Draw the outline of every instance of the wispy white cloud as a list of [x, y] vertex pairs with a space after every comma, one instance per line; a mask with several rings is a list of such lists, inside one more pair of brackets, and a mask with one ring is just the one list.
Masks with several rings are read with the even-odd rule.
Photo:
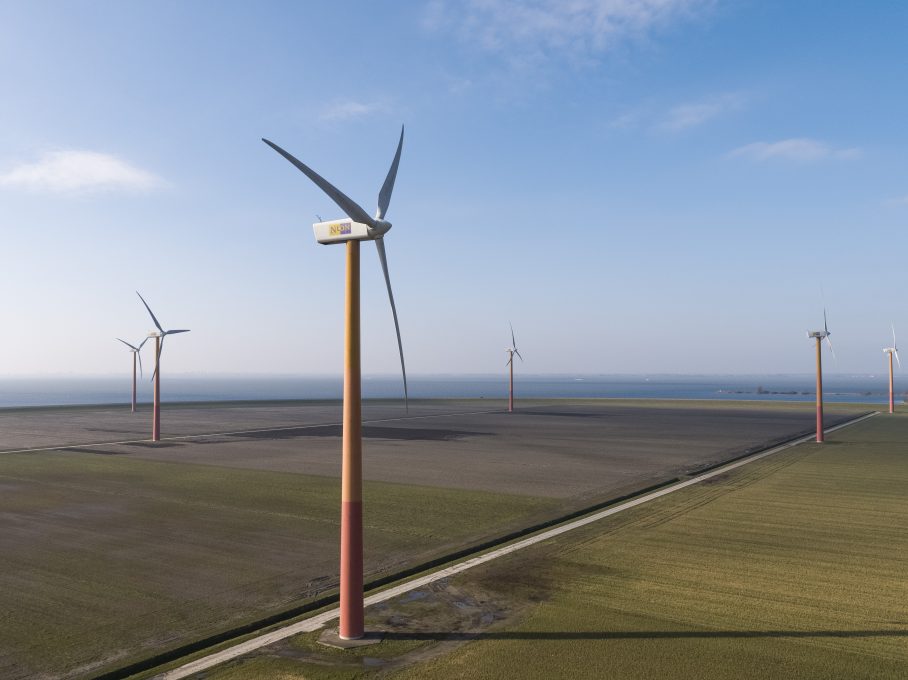
[[731, 151], [729, 155], [737, 157], [743, 157], [761, 161], [779, 159], [806, 162], [830, 159], [851, 159], [860, 156], [861, 152], [860, 148], [836, 148], [824, 142], [808, 138], [794, 138], [773, 142], [756, 142], [739, 147]]
[[623, 130], [635, 128], [639, 125], [641, 116], [640, 112], [636, 111], [627, 111], [612, 118], [606, 121], [606, 125], [611, 128], [619, 129]]
[[702, 125], [714, 119], [744, 108], [752, 97], [749, 93], [742, 91], [711, 94], [670, 107], [651, 101], [646, 102], [634, 108], [626, 110], [606, 121], [608, 127], [619, 129], [644, 129], [653, 131], [674, 133]]
[[336, 102], [328, 106], [321, 112], [320, 117], [322, 120], [333, 121], [340, 121], [363, 117], [379, 113], [385, 113], [391, 110], [387, 102], [383, 101], [364, 102], [352, 100]]
[[163, 185], [163, 181], [154, 175], [112, 155], [91, 151], [64, 150], [44, 153], [36, 162], [19, 165], [0, 175], [0, 186], [46, 192], [75, 194], [108, 191], [148, 191]]
[[448, 92], [457, 95], [469, 91], [473, 86], [472, 80], [465, 78], [452, 76], [447, 79], [448, 85]]
[[658, 126], [661, 129], [671, 131], [679, 131], [700, 125], [727, 113], [740, 109], [744, 106], [746, 99], [745, 95], [741, 93], [725, 93], [711, 96], [697, 101], [685, 103], [672, 108]]
[[677, 21], [697, 16], [715, 5], [715, 0], [433, 0], [427, 4], [423, 16], [423, 24], [426, 29], [439, 32], [450, 31], [486, 50], [524, 58], [528, 55], [537, 57], [558, 52], [575, 56], [588, 57], [608, 50], [628, 39], [646, 37], [653, 31]]

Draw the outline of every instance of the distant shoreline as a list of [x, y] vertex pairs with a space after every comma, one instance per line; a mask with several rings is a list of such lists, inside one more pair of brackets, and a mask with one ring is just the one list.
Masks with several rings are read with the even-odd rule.
[[[584, 399], [679, 399], [781, 401], [810, 401], [814, 399], [815, 377], [807, 375], [743, 376], [541, 376], [518, 374], [514, 376], [517, 398]], [[162, 385], [162, 397], [165, 403], [247, 402], [251, 403], [328, 402], [341, 400], [343, 380], [339, 377], [221, 377], [213, 378], [165, 376]], [[131, 394], [131, 375], [127, 373], [120, 377], [0, 379], [0, 409], [17, 407], [112, 406], [128, 402]], [[491, 376], [416, 376], [407, 380], [411, 399], [501, 399], [507, 396], [506, 375]], [[825, 378], [825, 396], [826, 400], [882, 404], [888, 401], [888, 382], [878, 376], [850, 376], [830, 375]], [[399, 376], [372, 376], [363, 379], [363, 397], [367, 400], [403, 399], [403, 383]], [[138, 400], [140, 404], [150, 403], [152, 398], [151, 384], [147, 375], [138, 384]], [[897, 397], [901, 402], [905, 391], [897, 391]]]
[[[707, 405], [731, 407], [736, 406], [758, 407], [763, 408], [809, 406], [814, 404], [814, 398], [800, 400], [742, 399], [725, 398], [717, 399], [690, 397], [565, 397], [529, 397], [521, 399], [520, 403], [533, 406], [555, 402], [626, 402], [656, 405]], [[294, 407], [336, 405], [340, 408], [342, 399], [263, 399], [259, 400], [241, 399], [209, 400], [163, 401], [162, 406], [167, 409], [204, 409], [219, 408]], [[105, 403], [53, 404], [10, 406], [0, 406], [0, 414], [20, 412], [87, 411], [110, 410], [130, 410], [129, 402], [110, 402]], [[427, 403], [437, 404], [441, 402], [472, 403], [482, 403], [506, 408], [507, 398], [461, 397], [429, 397], [408, 400], [411, 406]], [[831, 401], [826, 404], [827, 408], [847, 408], [872, 406], [875, 402], [849, 401]], [[364, 404], [385, 405], [403, 404], [403, 399], [387, 398], [363, 398]], [[138, 402], [137, 418], [143, 413], [151, 416], [152, 402]], [[900, 400], [896, 404], [906, 403]]]

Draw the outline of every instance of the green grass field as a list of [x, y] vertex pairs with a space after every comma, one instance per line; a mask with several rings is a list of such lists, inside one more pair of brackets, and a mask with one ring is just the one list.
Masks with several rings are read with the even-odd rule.
[[[6, 455], [0, 461], [0, 517], [4, 518], [3, 548], [0, 552], [0, 678], [14, 678], [40, 675], [82, 677], [111, 664], [119, 665], [302, 603], [331, 581], [319, 580], [318, 574], [336, 574], [340, 481], [335, 478], [66, 452]], [[367, 482], [363, 492], [369, 512], [365, 535], [371, 573], [381, 573], [445, 551], [551, 510], [554, 501], [523, 496]]]
[[318, 652], [309, 635], [209, 673], [216, 679], [392, 677], [401, 680], [432, 678], [804, 678], [908, 678], [908, 415], [879, 416], [830, 436], [826, 445], [806, 444], [598, 523], [543, 546], [499, 560], [410, 599], [405, 598], [369, 613], [369, 628], [389, 632], [382, 644], [347, 652]]
[[[14, 679], [37, 676], [86, 678], [299, 606], [332, 590], [337, 574], [339, 479], [310, 473], [310, 467], [280, 470], [256, 467], [257, 457], [288, 457], [320, 451], [336, 462], [335, 439], [326, 435], [314, 438], [225, 441], [216, 438], [124, 446], [86, 446], [0, 455], [0, 517], [4, 526], [0, 554], [0, 677]], [[515, 428], [508, 420], [466, 424], [463, 449], [457, 442], [377, 438], [370, 451], [401, 450], [386, 459], [403, 471], [414, 455], [430, 449], [440, 465], [417, 482], [369, 481], [365, 483], [367, 577], [382, 575], [558, 515], [588, 500], [522, 493], [436, 486], [434, 480], [465, 472], [481, 484], [483, 463], [496, 475], [508, 461], [506, 481], [526, 473], [531, 491], [573, 482], [578, 464], [587, 466], [576, 488], [636, 469], [636, 454], [671, 471], [677, 441], [657, 428], [638, 442], [637, 425], [616, 436], [611, 418], [552, 419], [548, 413], [519, 422], [523, 438], [509, 439]], [[729, 453], [736, 440], [752, 442], [804, 425], [755, 415], [756, 429], [739, 413], [727, 423], [702, 416], [702, 403], [635, 401], [626, 404], [638, 408], [686, 409], [691, 418], [670, 416], [665, 419], [685, 445], [706, 460]], [[105, 413], [95, 414], [88, 408], [77, 422], [46, 421], [48, 433], [71, 432], [88, 441], [131, 425]], [[440, 631], [461, 625], [455, 614], [487, 615], [470, 603], [451, 599], [446, 613], [427, 600], [408, 604], [408, 612], [419, 606]], [[373, 652], [394, 660], [403, 648], [419, 651], [434, 647], [428, 639], [391, 639]], [[720, 403], [735, 410], [810, 409], [804, 404]], [[10, 432], [41, 435], [42, 417], [14, 421]], [[305, 645], [292, 650], [295, 661], [307, 654]], [[459, 451], [469, 463], [458, 465], [452, 451]], [[377, 626], [391, 614], [376, 610]], [[522, 599], [514, 595], [508, 606], [513, 610]], [[613, 404], [594, 399], [589, 406]], [[613, 459], [606, 448], [616, 446]]]

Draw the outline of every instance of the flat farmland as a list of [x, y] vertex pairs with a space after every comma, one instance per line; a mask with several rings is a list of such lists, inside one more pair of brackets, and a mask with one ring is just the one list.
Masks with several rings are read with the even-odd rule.
[[[290, 404], [186, 405], [164, 409], [165, 442], [147, 442], [150, 413], [132, 414], [121, 408], [20, 409], [0, 412], [0, 518], [4, 545], [0, 558], [0, 677], [85, 677], [304, 603], [336, 585], [340, 456], [339, 404], [331, 403]], [[498, 401], [420, 401], [405, 415], [397, 403], [366, 403], [364, 435], [367, 573], [382, 575], [542, 520], [696, 469], [811, 429], [814, 415], [809, 405], [587, 401], [522, 402], [519, 413], [504, 414]], [[830, 423], [860, 410], [838, 406]]]
[[[908, 582], [905, 578], [908, 536], [908, 414], [882, 415], [836, 433], [823, 445], [805, 444], [664, 499], [555, 542], [539, 550], [492, 563], [448, 585], [461, 601], [484, 600], [486, 611], [521, 609], [511, 621], [486, 626], [452, 615], [441, 630], [452, 631], [449, 639], [473, 642], [389, 676], [400, 679], [467, 678], [671, 678], [841, 680], [908, 678]], [[373, 614], [372, 628], [388, 631], [387, 614], [412, 623], [416, 630], [389, 633], [388, 645], [444, 643], [446, 634], [429, 623], [454, 609], [432, 594], [419, 602], [423, 610], [409, 618], [404, 603]], [[299, 664], [281, 677], [322, 677]], [[238, 666], [215, 678], [251, 677]], [[332, 677], [352, 677], [348, 670]]]
[[803, 443], [654, 500], [367, 608], [366, 629], [383, 637], [377, 645], [342, 651], [316, 645], [319, 631], [297, 635], [205, 672], [208, 680], [385, 678], [404, 680], [528, 678], [746, 680], [885, 680], [908, 677], [908, 582], [905, 577], [908, 540], [908, 414], [879, 415], [832, 434], [823, 445]]

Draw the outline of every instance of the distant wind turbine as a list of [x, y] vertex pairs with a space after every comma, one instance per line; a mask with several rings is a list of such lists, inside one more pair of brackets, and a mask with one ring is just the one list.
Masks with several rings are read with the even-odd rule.
[[893, 356], [894, 356], [900, 369], [900, 362], [898, 354], [894, 324], [891, 324], [892, 336], [893, 342], [891, 347], [885, 348], [881, 351], [888, 354], [889, 374], [889, 412], [890, 414], [894, 413], [894, 379]]
[[153, 424], [152, 441], [160, 441], [160, 359], [163, 347], [165, 337], [168, 335], [189, 332], [189, 329], [164, 330], [159, 322], [142, 296], [136, 291], [157, 329], [157, 332], [153, 331], [148, 334], [148, 338], [155, 338], [155, 369], [152, 378], [154, 382], [153, 415]]
[[358, 639], [364, 636], [363, 562], [361, 369], [360, 354], [360, 240], [373, 240], [376, 245], [389, 297], [396, 332], [402, 372], [405, 404], [409, 404], [403, 351], [396, 309], [392, 292], [383, 238], [393, 225], [385, 219], [394, 185], [401, 154], [404, 131], [403, 126], [393, 161], [378, 196], [378, 206], [374, 219], [363, 208], [318, 174], [289, 153], [267, 139], [262, 140], [292, 164], [312, 181], [347, 215], [347, 219], [319, 222], [313, 225], [316, 239], [320, 244], [346, 243], [345, 350], [342, 461], [342, 489], [339, 636], [343, 639]]
[[146, 337], [137, 347], [119, 338], [115, 338], [128, 347], [133, 356], [132, 369], [132, 391], [131, 412], [136, 413], [136, 397], [137, 393], [136, 386], [136, 364], [138, 360], [139, 369], [143, 376], [141, 357], [140, 352], [143, 345], [147, 342], [148, 338]]
[[824, 308], [824, 331], [819, 331], [807, 332], [807, 337], [816, 339], [816, 371], [817, 369], [816, 390], [817, 426], [816, 441], [820, 443], [824, 442], [823, 407], [822, 364], [822, 340], [825, 339], [828, 345], [833, 358], [835, 359], [835, 355], [830, 338], [831, 333], [828, 329], [826, 311]]
[[509, 390], [508, 413], [513, 412], [514, 402], [514, 364], [513, 359], [515, 355], [523, 361], [523, 359], [516, 347], [516, 342], [513, 327], [514, 326], [510, 325], [512, 340], [511, 346], [505, 350], [508, 354], [510, 356], [506, 365], [509, 367]]

